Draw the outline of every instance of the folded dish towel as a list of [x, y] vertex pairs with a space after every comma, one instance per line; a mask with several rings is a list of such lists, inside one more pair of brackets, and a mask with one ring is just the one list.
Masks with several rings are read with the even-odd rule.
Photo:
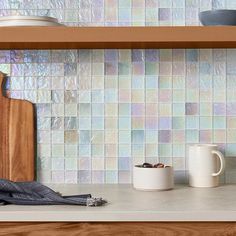
[[40, 183], [36, 182], [14, 182], [4, 179], [0, 179], [0, 205], [10, 204], [21, 205], [73, 205], [96, 206], [100, 206], [108, 202], [101, 198], [95, 198], [91, 196], [91, 194], [76, 195], [70, 196], [61, 196], [61, 194], [56, 192]]

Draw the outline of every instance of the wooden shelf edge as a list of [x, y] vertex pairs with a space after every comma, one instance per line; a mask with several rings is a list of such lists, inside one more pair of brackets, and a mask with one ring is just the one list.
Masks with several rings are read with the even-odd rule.
[[41, 222], [27, 222], [23, 223], [17, 222], [0, 222], [0, 235], [8, 236], [17, 235], [36, 235], [34, 236], [49, 235], [60, 236], [65, 234], [70, 235], [139, 235], [206, 235], [210, 236], [219, 235], [236, 235], [236, 222], [114, 222], [110, 223], [106, 222], [81, 223], [75, 222], [49, 222], [45, 223]]
[[107, 49], [126, 49], [171, 48], [236, 48], [236, 26], [212, 26], [208, 27], [198, 26], [171, 26], [167, 27], [162, 26], [158, 27], [0, 27], [0, 49], [8, 50], [9, 49]]

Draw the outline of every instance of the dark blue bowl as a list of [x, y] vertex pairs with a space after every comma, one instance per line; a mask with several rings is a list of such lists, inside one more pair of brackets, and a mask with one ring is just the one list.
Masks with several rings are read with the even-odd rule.
[[221, 25], [225, 25], [232, 26], [236, 25], [236, 10], [210, 10], [208, 11], [204, 11], [199, 13], [199, 18], [202, 24], [208, 26]]

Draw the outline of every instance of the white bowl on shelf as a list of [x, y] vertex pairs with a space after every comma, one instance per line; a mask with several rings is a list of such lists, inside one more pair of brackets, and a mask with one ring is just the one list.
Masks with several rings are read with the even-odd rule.
[[0, 27], [19, 26], [62, 26], [64, 25], [60, 24], [56, 18], [44, 16], [19, 16], [15, 15], [17, 16], [6, 16], [0, 17]]
[[137, 166], [134, 166], [133, 173], [133, 187], [138, 190], [149, 191], [171, 190], [174, 186], [174, 177], [173, 168], [169, 166], [164, 168], [145, 168]]

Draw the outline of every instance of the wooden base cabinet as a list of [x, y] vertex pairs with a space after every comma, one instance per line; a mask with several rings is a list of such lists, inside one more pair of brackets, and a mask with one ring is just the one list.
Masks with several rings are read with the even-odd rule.
[[134, 236], [145, 235], [176, 236], [200, 235], [207, 236], [222, 236], [226, 235], [228, 236], [232, 236], [236, 235], [236, 222], [163, 222], [159, 223], [147, 222], [134, 222], [90, 223], [80, 223], [58, 222], [47, 223], [47, 222], [40, 223], [28, 222], [23, 223], [11, 222], [5, 223], [0, 223], [0, 236], [66, 236], [103, 236], [110, 235], [114, 236], [119, 235], [126, 236], [127, 235]]

